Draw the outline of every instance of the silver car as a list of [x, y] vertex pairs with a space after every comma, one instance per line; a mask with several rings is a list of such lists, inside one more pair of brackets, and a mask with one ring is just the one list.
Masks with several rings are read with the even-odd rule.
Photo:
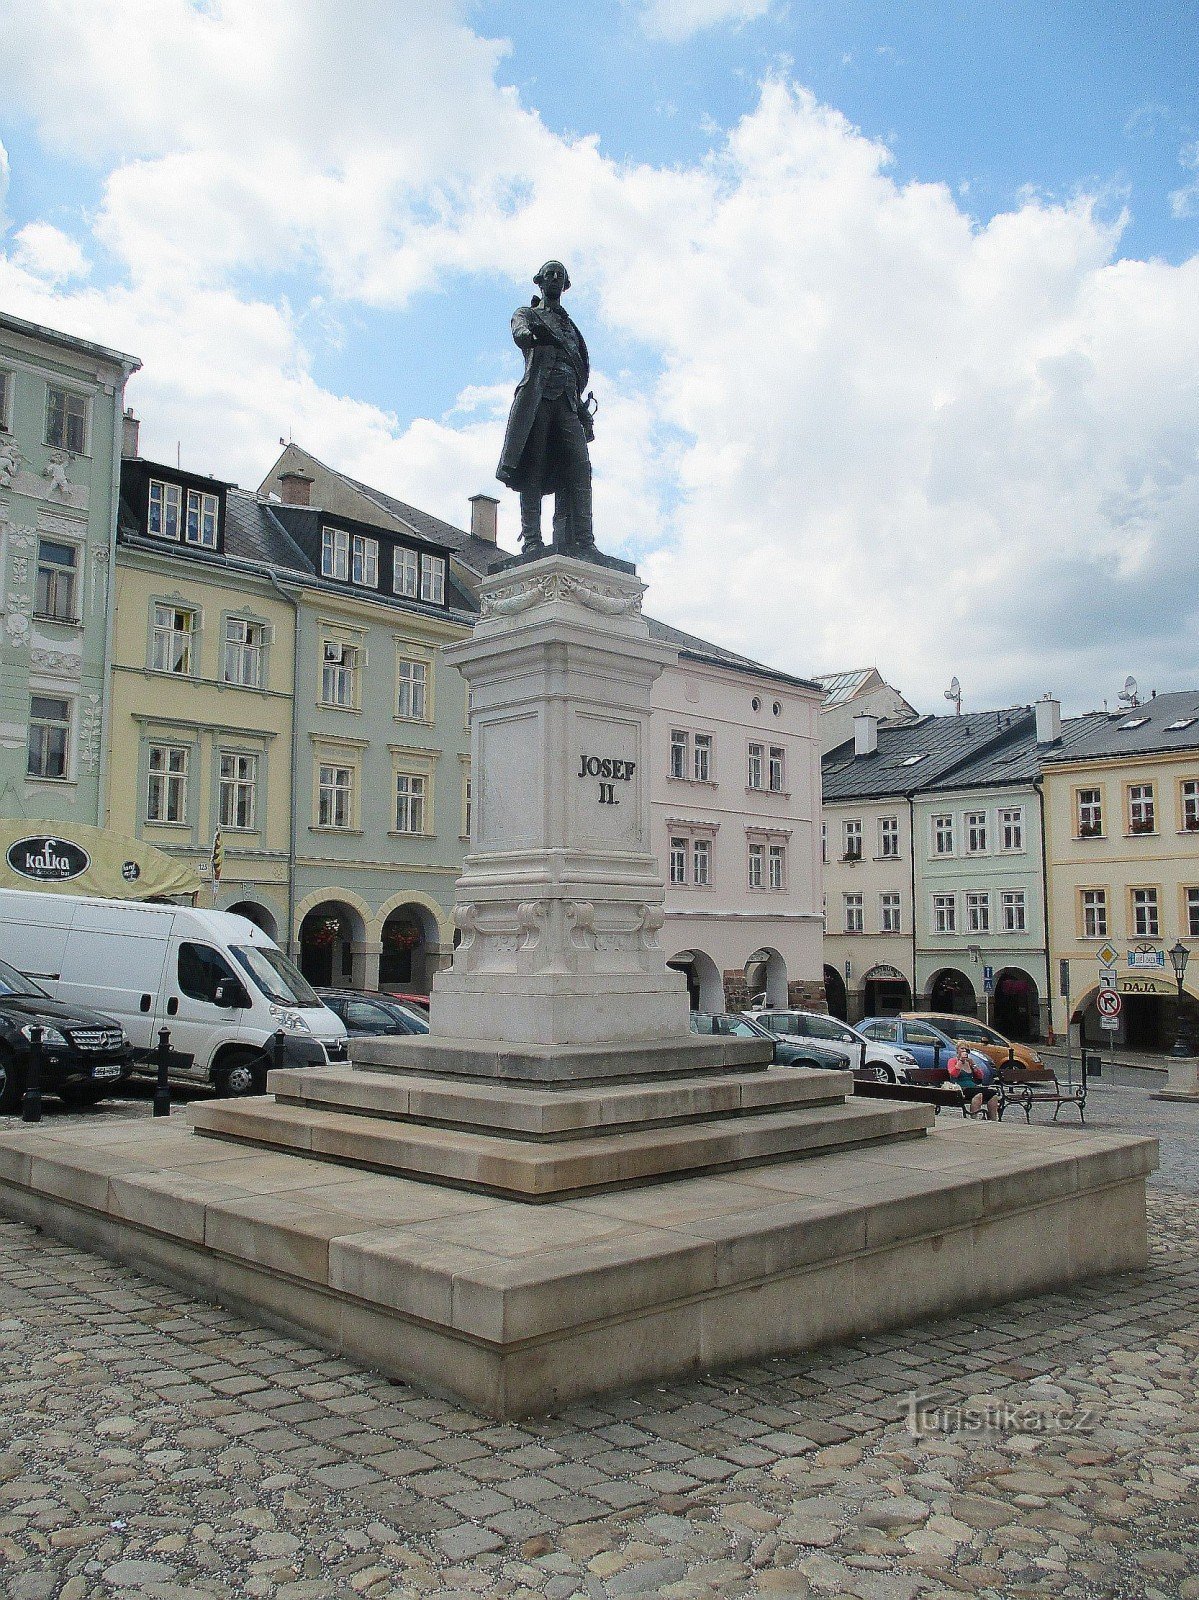
[[756, 1008], [745, 1013], [766, 1028], [777, 1037], [796, 1041], [811, 1040], [842, 1057], [847, 1066], [887, 1082], [906, 1082], [909, 1070], [917, 1067], [916, 1057], [896, 1046], [867, 1037], [851, 1025], [827, 1014], [787, 1009]]

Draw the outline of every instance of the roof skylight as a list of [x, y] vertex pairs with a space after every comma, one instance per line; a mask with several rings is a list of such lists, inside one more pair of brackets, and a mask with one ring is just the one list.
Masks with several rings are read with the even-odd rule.
[[1147, 717], [1130, 717], [1118, 724], [1118, 731], [1124, 731], [1138, 728], [1147, 724], [1151, 720]]

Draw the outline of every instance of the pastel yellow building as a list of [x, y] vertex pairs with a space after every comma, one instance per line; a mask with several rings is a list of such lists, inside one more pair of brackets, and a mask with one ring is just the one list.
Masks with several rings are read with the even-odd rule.
[[[1069, 961], [1072, 1016], [1080, 1017], [1087, 1041], [1147, 1050], [1169, 1050], [1177, 1032], [1177, 981], [1170, 950], [1180, 947], [1191, 956], [1184, 978], [1184, 1023], [1194, 1039], [1199, 984], [1199, 691], [1160, 695], [1149, 702], [1094, 721], [1091, 731], [1060, 759], [1046, 758], [1043, 770], [1050, 941], [1054, 978], [1053, 1025], [1060, 1032], [1065, 1024], [1065, 1003], [1060, 991], [1060, 962]], [[1121, 1009], [1116, 1030], [1102, 1030], [1095, 1006], [1101, 967], [1099, 951], [1113, 952]]]
[[[240, 909], [276, 937], [288, 927], [295, 615], [292, 597], [276, 582], [267, 557], [236, 524], [240, 501], [220, 482], [138, 460], [125, 462], [123, 515], [116, 562], [114, 643], [111, 661], [111, 756], [104, 810], [107, 825], [194, 863], [206, 881], [203, 895], [223, 909]], [[210, 864], [218, 827], [224, 848], [219, 893], [212, 894]]]

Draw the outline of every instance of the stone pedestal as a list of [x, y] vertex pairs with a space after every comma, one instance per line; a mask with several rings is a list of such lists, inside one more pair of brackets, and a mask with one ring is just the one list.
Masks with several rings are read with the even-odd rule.
[[1185, 1057], [1169, 1058], [1167, 1062], [1168, 1079], [1166, 1088], [1157, 1093], [1156, 1098], [1186, 1101], [1199, 1104], [1199, 1057]]
[[492, 577], [482, 589], [482, 618], [472, 638], [443, 652], [465, 675], [472, 693], [472, 839], [456, 893], [455, 920], [462, 937], [451, 968], [434, 979], [431, 1004], [431, 1041], [502, 1040], [510, 1047], [602, 1046], [675, 1040], [688, 1035], [688, 1002], [684, 976], [666, 968], [660, 941], [664, 892], [650, 831], [649, 728], [651, 686], [678, 653], [652, 640], [640, 609], [644, 587], [635, 575], [556, 554]]

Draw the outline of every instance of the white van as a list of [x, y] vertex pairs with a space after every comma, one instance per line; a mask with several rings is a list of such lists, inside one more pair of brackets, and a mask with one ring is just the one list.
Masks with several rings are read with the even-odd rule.
[[173, 1079], [211, 1084], [226, 1096], [261, 1093], [274, 1055], [276, 1034], [283, 1030], [288, 1065], [347, 1061], [347, 1030], [270, 938], [249, 920], [230, 913], [169, 905], [0, 889], [0, 957], [41, 984], [55, 998], [93, 1008], [121, 1021], [140, 1061], [148, 1062], [164, 1027], [170, 1030]]

